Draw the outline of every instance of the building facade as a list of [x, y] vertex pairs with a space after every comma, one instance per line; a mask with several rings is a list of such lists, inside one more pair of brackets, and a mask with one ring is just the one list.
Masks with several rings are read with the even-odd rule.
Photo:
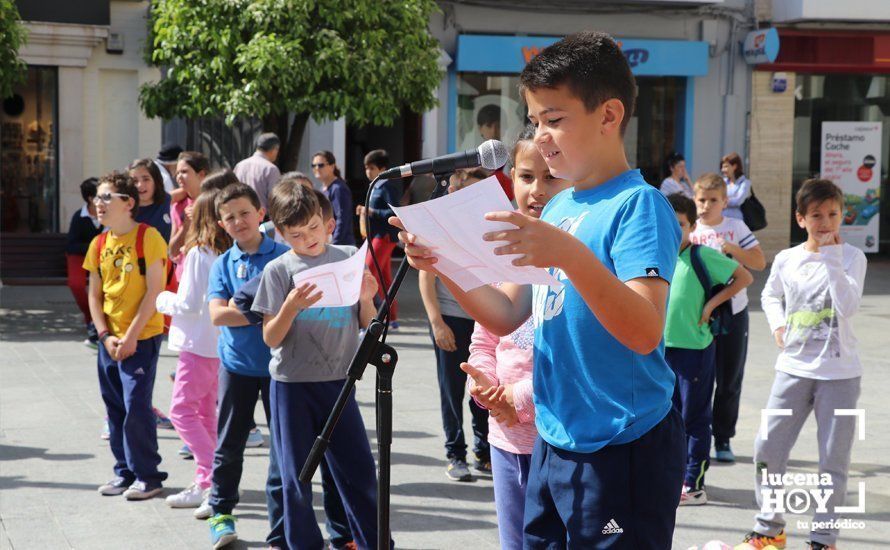
[[770, 257], [783, 248], [807, 239], [793, 217], [793, 196], [805, 179], [818, 175], [835, 180], [845, 191], [843, 239], [869, 253], [887, 252], [890, 239], [890, 213], [886, 204], [890, 155], [890, 3], [872, 0], [851, 0], [841, 3], [824, 0], [757, 0], [756, 11], [759, 26], [776, 28], [779, 40], [778, 55], [773, 62], [755, 65], [751, 87], [750, 177], [767, 211], [769, 226], [758, 235]]
[[43, 282], [64, 276], [63, 238], [72, 215], [83, 206], [78, 186], [86, 178], [114, 169], [122, 169], [136, 157], [156, 155], [161, 141], [161, 121], [144, 118], [138, 106], [139, 85], [159, 78], [159, 71], [145, 64], [142, 51], [147, 37], [147, 1], [53, 0], [17, 0], [16, 4], [29, 35], [20, 55], [28, 65], [27, 79], [10, 98], [4, 98], [0, 121], [0, 178], [2, 182], [1, 275], [4, 282]]
[[478, 124], [481, 119], [499, 112], [501, 139], [509, 144], [525, 123], [525, 108], [518, 93], [518, 75], [529, 59], [549, 44], [570, 33], [585, 30], [604, 30], [620, 42], [638, 80], [639, 98], [625, 138], [630, 164], [640, 167], [649, 183], [659, 184], [664, 176], [664, 159], [673, 151], [685, 155], [691, 175], [718, 170], [720, 155], [733, 150], [745, 154], [745, 131], [750, 71], [740, 60], [737, 43], [748, 30], [746, 1], [719, 1], [599, 2], [562, 1], [545, 5], [537, 2], [443, 2], [443, 12], [429, 25], [448, 58], [446, 77], [440, 89], [440, 107], [425, 115], [424, 154], [429, 155], [473, 147], [483, 140]]
[[[753, 86], [751, 68], [742, 61], [740, 43], [755, 24], [752, 0], [639, 0], [609, 1], [557, 0], [545, 3], [529, 0], [440, 1], [441, 10], [429, 21], [430, 32], [440, 41], [443, 77], [437, 89], [438, 106], [425, 113], [407, 113], [391, 127], [353, 127], [343, 120], [321, 123], [310, 121], [304, 136], [298, 168], [308, 173], [312, 152], [323, 149], [333, 151], [357, 198], [364, 195], [363, 155], [373, 148], [388, 148], [393, 165], [474, 147], [487, 137], [479, 129], [480, 117], [496, 117], [499, 138], [509, 145], [525, 122], [525, 109], [518, 92], [518, 76], [526, 62], [545, 46], [572, 32], [594, 29], [608, 32], [619, 40], [638, 80], [640, 96], [626, 135], [628, 157], [654, 185], [664, 177], [664, 158], [674, 151], [685, 155], [691, 177], [719, 169], [719, 158], [732, 150], [748, 159], [748, 128]], [[154, 155], [162, 142], [171, 141], [206, 152], [219, 167], [234, 164], [238, 151], [248, 155], [259, 125], [246, 121], [232, 132], [214, 121], [162, 121], [146, 119], [137, 105], [139, 85], [160, 78], [159, 69], [146, 65], [143, 51], [147, 35], [147, 1], [85, 0], [76, 4], [62, 0], [16, 1], [31, 37], [21, 54], [29, 66], [28, 80], [2, 115], [3, 219], [3, 253], [34, 249], [35, 239], [42, 240], [43, 257], [61, 276], [64, 266], [46, 242], [57, 248], [72, 215], [82, 204], [77, 187], [84, 178], [122, 167], [135, 158]], [[33, 265], [29, 259], [2, 262], [4, 282], [15, 278], [16, 266]]]

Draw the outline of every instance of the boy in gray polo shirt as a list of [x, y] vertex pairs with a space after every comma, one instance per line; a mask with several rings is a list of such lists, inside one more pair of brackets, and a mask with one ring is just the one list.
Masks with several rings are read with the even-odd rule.
[[[324, 221], [318, 199], [312, 191], [300, 186], [276, 186], [270, 198], [270, 218], [292, 250], [267, 264], [251, 310], [263, 315], [263, 338], [272, 350], [271, 372], [271, 407], [276, 429], [273, 435], [280, 451], [280, 467], [284, 489], [285, 537], [291, 550], [322, 548], [324, 542], [313, 512], [311, 484], [298, 481], [299, 472], [339, 393], [346, 375], [349, 361], [357, 348], [359, 327], [367, 327], [375, 313], [373, 299], [377, 289], [376, 279], [365, 272], [359, 303], [349, 307], [308, 309], [322, 297], [314, 285], [303, 285], [294, 289], [293, 275], [316, 266], [343, 260], [356, 253], [355, 247], [330, 245], [326, 242], [332, 220]], [[350, 397], [327, 451], [326, 458], [344, 504], [354, 538], [358, 548], [372, 548], [376, 543], [376, 484], [375, 465], [361, 415], [354, 397]]]

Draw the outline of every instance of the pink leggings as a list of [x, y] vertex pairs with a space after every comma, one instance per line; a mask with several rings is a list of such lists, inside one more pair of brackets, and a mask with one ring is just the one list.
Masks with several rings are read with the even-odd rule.
[[210, 487], [214, 453], [217, 441], [217, 414], [216, 409], [219, 359], [203, 357], [183, 350], [180, 354], [176, 371], [169, 417], [182, 441], [189, 447], [196, 463], [195, 483], [204, 488]]

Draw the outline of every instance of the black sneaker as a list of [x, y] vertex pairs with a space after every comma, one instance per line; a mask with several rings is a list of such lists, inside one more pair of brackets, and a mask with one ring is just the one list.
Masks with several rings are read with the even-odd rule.
[[717, 462], [726, 463], [735, 463], [735, 457], [730, 445], [729, 441], [715, 441], [715, 457]]
[[490, 474], [492, 470], [491, 465], [491, 458], [487, 455], [481, 455], [474, 452], [474, 468], [478, 471]]
[[87, 325], [87, 338], [83, 342], [84, 345], [93, 349], [98, 349], [99, 339], [97, 330], [92, 322]]
[[123, 494], [132, 484], [133, 480], [118, 476], [98, 488], [98, 492], [102, 495], [107, 496], [115, 496]]
[[451, 459], [446, 471], [446, 474], [448, 478], [454, 481], [468, 482], [473, 480], [473, 477], [465, 460], [463, 459]]

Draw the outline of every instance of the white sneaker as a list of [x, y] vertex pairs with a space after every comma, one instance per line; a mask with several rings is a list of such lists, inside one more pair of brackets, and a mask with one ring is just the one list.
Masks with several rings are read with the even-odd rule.
[[158, 495], [163, 491], [161, 483], [149, 484], [143, 481], [137, 480], [125, 491], [123, 492], [123, 496], [128, 500], [146, 500]]
[[209, 502], [209, 488], [207, 494], [198, 507], [194, 510], [193, 515], [196, 519], [203, 520], [209, 519], [213, 515], [213, 511], [212, 507]]
[[688, 486], [684, 486], [679, 504], [679, 506], [695, 506], [707, 504], [707, 495], [704, 489], [695, 490]]
[[246, 447], [251, 448], [262, 447], [264, 443], [263, 435], [259, 428], [256, 428], [250, 432], [246, 443]]
[[206, 490], [201, 489], [197, 484], [193, 484], [184, 490], [176, 494], [166, 497], [166, 504], [172, 508], [198, 508], [203, 502]]

